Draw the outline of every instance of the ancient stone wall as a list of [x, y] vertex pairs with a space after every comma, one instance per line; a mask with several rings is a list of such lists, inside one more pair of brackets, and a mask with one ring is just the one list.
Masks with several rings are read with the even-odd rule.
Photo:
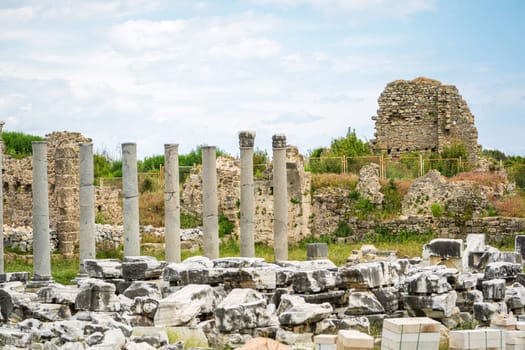
[[374, 144], [374, 149], [396, 156], [404, 152], [416, 151], [421, 152], [437, 152], [454, 143], [463, 143], [469, 153], [471, 158], [475, 159], [478, 150], [477, 137], [477, 130], [474, 124], [474, 118], [465, 102], [455, 86], [442, 84], [438, 81], [425, 78], [417, 78], [411, 81], [403, 80], [397, 80], [388, 84], [378, 99], [379, 109], [374, 117], [376, 130]]
[[[288, 229], [290, 244], [310, 235], [308, 224], [308, 220], [310, 213], [310, 174], [304, 171], [304, 159], [298, 152], [296, 147], [288, 146], [287, 153], [287, 173], [289, 205], [289, 225]], [[240, 173], [240, 163], [237, 159], [218, 157], [217, 162], [219, 209], [222, 214], [235, 224], [234, 234], [239, 235]], [[273, 199], [272, 170], [270, 166], [264, 173], [262, 178], [254, 179], [255, 203], [255, 241], [269, 244], [273, 243]], [[202, 216], [202, 182], [201, 167], [196, 167], [191, 173], [183, 186], [183, 190], [181, 198], [181, 209], [198, 216]]]
[[445, 238], [465, 238], [468, 233], [481, 233], [486, 234], [489, 242], [498, 242], [504, 240], [512, 240], [514, 235], [525, 232], [525, 219], [521, 218], [503, 217], [464, 218], [456, 217], [436, 217], [425, 215], [410, 215], [387, 221], [359, 220], [355, 218], [348, 218], [349, 207], [348, 202], [349, 190], [338, 188], [327, 188], [315, 192], [312, 197], [312, 213], [310, 223], [310, 231], [314, 235], [332, 234], [337, 228], [339, 223], [344, 220], [353, 232], [352, 239], [358, 241], [380, 229], [384, 229], [393, 234], [397, 234], [404, 231], [423, 233], [431, 231], [438, 237]]
[[[78, 203], [79, 179], [79, 156], [78, 143], [90, 141], [79, 133], [65, 132], [54, 132], [46, 136], [48, 153], [49, 209], [51, 229], [56, 230], [58, 234], [60, 252], [69, 256], [73, 254], [75, 245], [78, 241], [79, 227], [79, 207]], [[32, 224], [32, 158], [16, 159], [4, 154], [4, 174], [3, 178], [4, 200], [4, 223], [13, 226], [28, 226]]]

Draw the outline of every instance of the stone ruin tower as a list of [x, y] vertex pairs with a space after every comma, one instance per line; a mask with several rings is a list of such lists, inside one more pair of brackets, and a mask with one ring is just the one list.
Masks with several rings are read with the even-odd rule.
[[403, 80], [397, 80], [388, 84], [378, 99], [379, 109], [376, 116], [371, 117], [375, 122], [376, 133], [373, 142], [374, 149], [395, 157], [405, 152], [440, 152], [446, 147], [455, 143], [463, 143], [470, 156], [470, 160], [475, 160], [478, 149], [477, 138], [477, 130], [474, 124], [474, 117], [456, 87], [452, 85], [444, 85], [439, 81], [426, 78], [417, 78], [411, 81]]

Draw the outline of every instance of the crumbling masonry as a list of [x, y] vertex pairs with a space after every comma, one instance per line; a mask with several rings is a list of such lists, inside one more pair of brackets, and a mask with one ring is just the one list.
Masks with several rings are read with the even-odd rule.
[[397, 156], [406, 152], [438, 152], [450, 145], [457, 143], [463, 143], [470, 156], [471, 160], [475, 159], [478, 148], [477, 139], [477, 130], [474, 124], [474, 117], [456, 87], [452, 85], [443, 85], [440, 81], [424, 78], [417, 78], [411, 81], [403, 80], [397, 80], [388, 84], [378, 99], [379, 109], [376, 116], [371, 117], [375, 122], [376, 133], [373, 142], [375, 149], [392, 156]]

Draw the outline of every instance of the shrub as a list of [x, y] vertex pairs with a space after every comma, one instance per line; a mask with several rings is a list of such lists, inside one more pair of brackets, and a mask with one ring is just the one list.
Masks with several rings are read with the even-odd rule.
[[219, 224], [219, 237], [223, 237], [227, 235], [229, 235], [234, 231], [235, 227], [235, 223], [231, 221], [222, 213], [220, 213], [218, 218]]
[[182, 229], [195, 228], [197, 227], [202, 226], [202, 222], [201, 218], [186, 212], [181, 212], [180, 216], [181, 228]]
[[346, 221], [340, 221], [335, 231], [334, 232], [334, 236], [339, 238], [343, 238], [352, 236], [354, 233], [352, 229]]
[[5, 147], [5, 153], [15, 158], [19, 159], [31, 156], [32, 154], [32, 141], [44, 141], [45, 139], [39, 136], [30, 135], [19, 132], [3, 132], [2, 137]]
[[439, 204], [437, 203], [432, 203], [431, 206], [431, 211], [433, 216], [436, 217], [441, 217], [444, 215], [444, 211], [443, 207]]
[[383, 206], [383, 213], [389, 215], [397, 215], [401, 213], [402, 203], [403, 197], [400, 193], [397, 185], [395, 180], [391, 179], [386, 183], [382, 186], [381, 191], [384, 195]]
[[512, 217], [520, 217], [525, 218], [525, 199], [522, 193], [517, 195], [506, 197], [500, 200], [493, 202], [493, 205], [501, 216]]

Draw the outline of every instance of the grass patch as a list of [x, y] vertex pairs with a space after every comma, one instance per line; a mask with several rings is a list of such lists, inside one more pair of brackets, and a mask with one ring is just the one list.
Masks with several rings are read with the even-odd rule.
[[320, 188], [327, 187], [334, 187], [350, 189], [354, 189], [356, 185], [359, 177], [355, 174], [345, 174], [323, 173], [312, 173], [311, 184], [311, 190], [314, 191]]

